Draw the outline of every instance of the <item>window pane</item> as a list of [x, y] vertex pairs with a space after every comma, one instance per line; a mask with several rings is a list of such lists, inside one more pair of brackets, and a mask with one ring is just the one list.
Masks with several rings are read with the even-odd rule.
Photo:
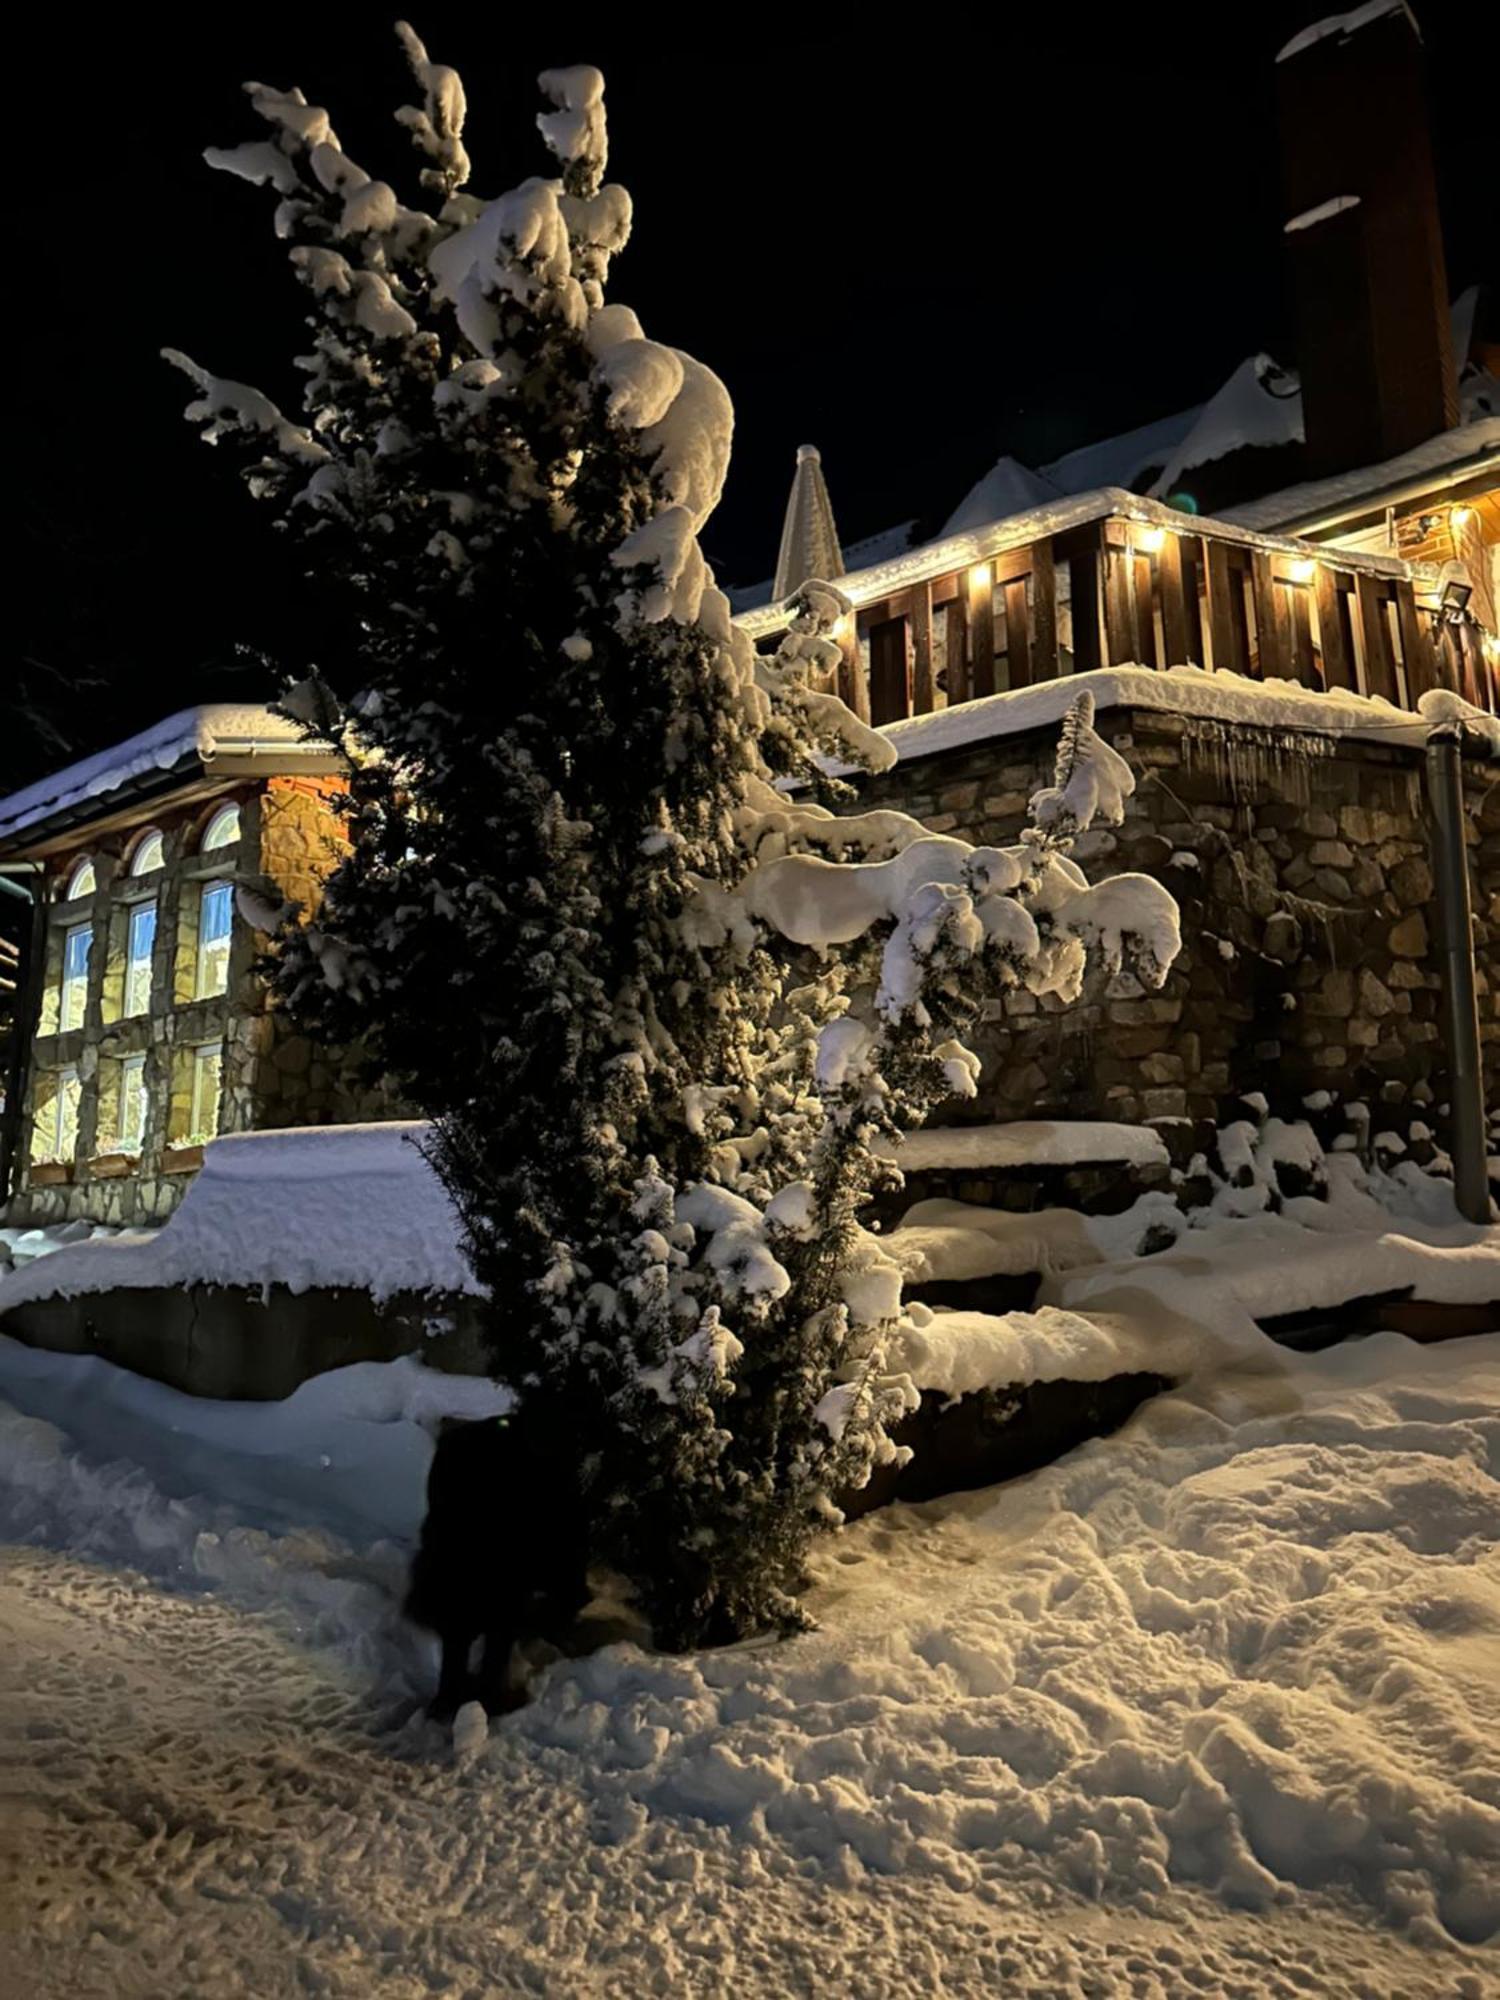
[[131, 859], [130, 874], [139, 877], [159, 869], [164, 865], [164, 846], [162, 833], [153, 829], [141, 839]]
[[218, 1127], [222, 1051], [219, 1044], [197, 1048], [194, 1052], [192, 1101], [192, 1128], [188, 1137], [191, 1142], [200, 1143], [216, 1134]]
[[205, 831], [201, 845], [203, 851], [207, 852], [236, 843], [240, 837], [240, 818], [238, 805], [230, 805], [220, 809], [212, 818]]
[[152, 970], [152, 959], [157, 915], [155, 903], [138, 905], [130, 914], [124, 1005], [125, 1015], [137, 1015], [147, 1012], [149, 1006]]
[[199, 925], [197, 995], [201, 998], [222, 994], [227, 990], [230, 935], [232, 923], [232, 886], [226, 882], [206, 885], [201, 896]]
[[88, 970], [93, 935], [91, 926], [75, 926], [66, 932], [64, 946], [61, 1015], [60, 1028], [65, 1031], [79, 1027], [83, 1023], [87, 996]]

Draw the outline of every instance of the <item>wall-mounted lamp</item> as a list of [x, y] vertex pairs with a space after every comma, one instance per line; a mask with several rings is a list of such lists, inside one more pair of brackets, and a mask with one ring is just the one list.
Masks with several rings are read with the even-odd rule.
[[1134, 532], [1133, 539], [1135, 550], [1142, 554], [1156, 554], [1164, 547], [1166, 536], [1166, 528], [1159, 526], [1140, 526]]
[[1451, 620], [1457, 620], [1465, 611], [1472, 593], [1472, 585], [1456, 577], [1450, 577], [1443, 585], [1440, 602], [1442, 613]]
[[1286, 567], [1286, 574], [1289, 580], [1295, 583], [1304, 584], [1311, 581], [1316, 571], [1316, 561], [1311, 558], [1299, 558], [1289, 562]]
[[970, 591], [976, 593], [988, 587], [992, 579], [992, 566], [989, 562], [972, 566], [968, 574], [968, 583]]

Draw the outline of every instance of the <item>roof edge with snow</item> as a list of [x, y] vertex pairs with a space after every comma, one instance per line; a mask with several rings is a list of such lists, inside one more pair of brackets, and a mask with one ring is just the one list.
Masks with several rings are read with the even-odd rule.
[[0, 852], [33, 843], [44, 836], [105, 815], [134, 796], [158, 794], [192, 778], [332, 772], [343, 768], [343, 758], [331, 743], [309, 736], [301, 724], [263, 704], [217, 703], [182, 710], [118, 744], [73, 763], [0, 800]]

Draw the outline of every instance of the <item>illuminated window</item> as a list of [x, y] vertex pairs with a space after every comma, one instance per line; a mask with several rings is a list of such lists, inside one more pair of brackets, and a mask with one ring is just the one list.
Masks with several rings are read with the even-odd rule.
[[215, 1135], [218, 1129], [223, 1045], [216, 1043], [195, 1047], [192, 1052], [191, 1118], [190, 1130], [187, 1136], [190, 1143], [201, 1143]]
[[230, 883], [211, 883], [204, 886], [201, 893], [195, 995], [199, 999], [225, 994], [228, 984], [228, 969], [233, 910], [233, 889]]
[[132, 855], [130, 866], [130, 876], [140, 877], [161, 869], [164, 864], [164, 844], [162, 832], [153, 828], [140, 839]]
[[229, 804], [218, 810], [209, 821], [201, 842], [201, 851], [208, 852], [236, 844], [240, 838], [240, 810], [238, 804]]
[[32, 1159], [38, 1162], [70, 1162], [73, 1158], [77, 1145], [80, 1084], [77, 1068], [70, 1066], [38, 1079], [38, 1100], [32, 1140]]
[[144, 1137], [146, 1105], [145, 1074], [145, 1055], [138, 1054], [123, 1058], [120, 1065], [120, 1086], [117, 1141], [119, 1151], [137, 1154], [141, 1151]]
[[156, 903], [151, 902], [137, 905], [131, 909], [129, 919], [123, 1012], [127, 1016], [140, 1015], [148, 1011], [152, 981], [152, 964], [157, 915]]
[[83, 1025], [87, 1000], [89, 965], [93, 935], [92, 925], [70, 926], [65, 933], [64, 942], [60, 1017], [60, 1031], [66, 1032]]
[[85, 857], [79, 861], [69, 879], [65, 893], [65, 900], [72, 901], [95, 893], [97, 882], [95, 867], [91, 859]]

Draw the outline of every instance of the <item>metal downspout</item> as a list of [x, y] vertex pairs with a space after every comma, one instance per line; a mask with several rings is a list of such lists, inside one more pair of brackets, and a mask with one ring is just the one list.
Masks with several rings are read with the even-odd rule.
[[1432, 852], [1443, 988], [1443, 1025], [1448, 1057], [1452, 1152], [1456, 1203], [1461, 1214], [1471, 1222], [1486, 1223], [1490, 1216], [1484, 1106], [1469, 877], [1465, 837], [1462, 762], [1463, 724], [1456, 722], [1435, 728], [1427, 737], [1426, 762]]
[[[14, 1035], [4, 1081], [4, 1107], [0, 1114], [0, 1212], [5, 1209], [14, 1191], [15, 1170], [21, 1155], [22, 1112], [27, 1055], [35, 1027], [41, 991], [44, 950], [45, 905], [41, 892], [43, 871], [36, 863], [9, 863], [0, 875], [0, 891], [31, 906], [31, 921], [15, 1000]], [[16, 873], [35, 881], [35, 888], [12, 879]]]

